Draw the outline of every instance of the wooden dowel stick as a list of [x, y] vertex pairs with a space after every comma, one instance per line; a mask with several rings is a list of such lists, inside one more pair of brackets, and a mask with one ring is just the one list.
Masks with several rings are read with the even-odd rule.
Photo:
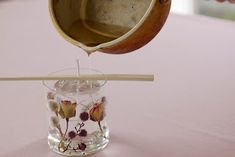
[[38, 76], [20, 77], [0, 77], [0, 81], [31, 81], [50, 80], [98, 80], [117, 81], [154, 81], [154, 75], [149, 75], [123, 74], [91, 74], [87, 75], [71, 76], [70, 75], [58, 76]]

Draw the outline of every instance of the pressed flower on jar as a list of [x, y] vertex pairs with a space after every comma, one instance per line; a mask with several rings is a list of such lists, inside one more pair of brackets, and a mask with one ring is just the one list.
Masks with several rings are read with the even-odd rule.
[[91, 120], [96, 122], [101, 121], [103, 120], [104, 116], [104, 104], [102, 103], [95, 103], [93, 107], [91, 108], [90, 113], [90, 118]]
[[47, 98], [48, 100], [52, 100], [55, 99], [55, 93], [51, 92], [48, 92], [47, 94]]
[[77, 103], [75, 102], [71, 103], [73, 102], [66, 100], [62, 100], [64, 101], [61, 101], [60, 105], [59, 114], [61, 117], [62, 118], [68, 119], [76, 116], [76, 111]]
[[90, 116], [90, 119], [95, 122], [98, 122], [99, 127], [102, 132], [101, 122], [100, 124], [100, 122], [104, 119], [105, 113], [105, 104], [106, 100], [105, 97], [102, 97], [100, 102], [95, 103], [92, 108], [91, 108], [89, 112]]
[[50, 101], [49, 100], [48, 105], [49, 110], [53, 112], [58, 116], [59, 106], [60, 105], [56, 102], [54, 101]]
[[74, 131], [70, 131], [68, 134], [68, 137], [71, 139], [75, 138], [77, 135], [78, 134]]
[[61, 129], [59, 118], [57, 116], [53, 116], [51, 117], [50, 118], [50, 126], [53, 128], [57, 128], [59, 131], [62, 137], [63, 135], [63, 133]]
[[[69, 126], [69, 119], [76, 116], [76, 111], [77, 103], [75, 102], [70, 101], [66, 100], [62, 100], [59, 105], [59, 110], [58, 114], [59, 114], [61, 118], [66, 120], [66, 126], [64, 134], [63, 134], [61, 130], [61, 140], [58, 146], [59, 151], [63, 150], [64, 153], [68, 148], [67, 147], [71, 144], [69, 143], [66, 148], [65, 143], [65, 141]], [[70, 133], [68, 136], [69, 136], [72, 134]]]
[[84, 112], [80, 113], [80, 118], [83, 122], [88, 120], [89, 118], [89, 114], [87, 112]]
[[54, 128], [56, 128], [61, 125], [59, 123], [59, 118], [57, 116], [54, 116], [50, 117], [50, 126]]

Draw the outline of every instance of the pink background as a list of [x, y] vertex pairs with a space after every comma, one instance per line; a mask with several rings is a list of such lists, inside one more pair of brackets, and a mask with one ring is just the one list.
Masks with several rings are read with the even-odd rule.
[[[166, 24], [160, 33], [151, 43], [135, 52], [123, 55], [110, 55], [99, 53], [94, 54], [90, 57], [91, 67], [101, 70], [105, 73], [154, 73], [156, 78], [155, 82], [109, 82], [106, 87], [106, 91], [109, 101], [108, 108], [109, 124], [111, 131], [111, 141], [107, 148], [103, 151], [94, 155], [96, 157], [118, 157], [123, 156], [144, 157], [235, 157], [235, 52], [234, 48], [235, 34], [235, 23], [233, 22], [198, 16], [182, 16], [171, 14]], [[47, 1], [43, 0], [0, 1], [0, 76], [10, 76], [45, 75], [50, 72], [67, 67], [73, 67], [77, 58], [81, 59], [81, 64], [85, 67], [89, 66], [88, 58], [82, 50], [68, 43], [60, 37], [51, 24], [48, 12]], [[46, 138], [48, 124], [44, 97], [44, 91], [41, 82], [0, 82], [0, 140], [0, 157], [10, 157], [14, 156], [21, 157], [54, 157], [59, 156], [48, 150]]]

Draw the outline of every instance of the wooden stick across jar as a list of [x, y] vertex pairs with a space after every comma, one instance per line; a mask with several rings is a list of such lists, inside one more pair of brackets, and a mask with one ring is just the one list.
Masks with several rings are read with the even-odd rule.
[[50, 80], [98, 80], [117, 81], [154, 81], [154, 75], [152, 74], [144, 74], [146, 75], [140, 74], [86, 74], [82, 75], [84, 74], [76, 76], [77, 75], [67, 75], [49, 76], [23, 76], [5, 77], [0, 77], [0, 81], [33, 81]]

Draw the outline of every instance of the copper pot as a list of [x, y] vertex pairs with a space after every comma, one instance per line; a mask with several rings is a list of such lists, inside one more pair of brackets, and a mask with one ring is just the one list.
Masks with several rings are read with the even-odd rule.
[[96, 51], [112, 54], [121, 54], [131, 52], [145, 45], [158, 34], [165, 22], [168, 16], [171, 4], [171, 0], [49, 0], [49, 7], [52, 20], [58, 32], [67, 40], [71, 43], [83, 49], [89, 53]]

